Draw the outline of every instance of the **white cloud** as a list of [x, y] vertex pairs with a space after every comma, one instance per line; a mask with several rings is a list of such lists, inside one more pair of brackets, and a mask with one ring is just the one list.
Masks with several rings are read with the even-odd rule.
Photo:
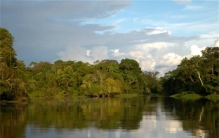
[[119, 49], [113, 49], [115, 50], [110, 50], [114, 53], [112, 55], [116, 57], [120, 57], [125, 56], [128, 54], [121, 52], [120, 54]]
[[[216, 32], [208, 32], [210, 33], [200, 35], [199, 38], [200, 39], [196, 39], [189, 41], [188, 41], [184, 44], [187, 49], [190, 50], [190, 49], [192, 45], [196, 45], [200, 48], [206, 48], [204, 47], [215, 46], [213, 45], [217, 44], [217, 39], [215, 42], [215, 39], [219, 37], [219, 34]], [[215, 43], [212, 43], [213, 42]]]
[[215, 38], [219, 38], [219, 35], [217, 31], [211, 31], [213, 32], [204, 33], [206, 34], [201, 34], [200, 37], [202, 39], [212, 39], [209, 41], [215, 40]]
[[87, 56], [90, 56], [90, 52], [92, 51], [88, 50], [87, 51]]
[[[218, 28], [218, 22], [212, 21], [213, 20], [217, 20], [217, 18], [213, 16], [211, 17], [213, 18], [206, 17], [206, 14], [202, 13], [197, 14], [199, 15], [192, 15], [194, 14], [187, 15], [186, 19], [187, 18], [196, 18], [196, 16], [204, 17], [197, 20], [195, 20], [189, 21], [185, 19], [180, 19], [179, 18], [180, 22], [170, 22], [167, 20], [151, 20], [146, 22], [142, 22], [142, 24], [146, 25], [157, 26], [164, 28], [164, 29], [169, 31], [169, 35], [176, 36], [174, 35], [185, 36], [194, 36], [198, 34], [208, 34], [206, 33], [215, 31], [215, 28]], [[167, 18], [172, 18], [170, 14], [170, 17], [168, 16]], [[179, 19], [175, 19], [173, 20], [177, 20]], [[186, 10], [185, 12], [187, 12]], [[218, 33], [217, 31], [216, 33]]]
[[78, 61], [82, 59], [83, 60], [87, 62], [91, 62], [91, 59], [87, 57], [86, 56], [87, 50], [85, 48], [77, 46], [69, 46], [71, 47], [67, 47], [65, 50], [65, 51], [58, 52], [57, 54], [59, 57], [61, 59], [65, 61], [72, 60], [74, 61], [75, 60], [77, 61], [78, 59]]
[[157, 27], [151, 31], [146, 33], [148, 35], [153, 35], [157, 34], [168, 33], [166, 34], [171, 35], [171, 32], [166, 30], [161, 27]]
[[[139, 64], [142, 70], [149, 71], [159, 71], [160, 75], [158, 76], [163, 76], [165, 73], [174, 69], [179, 65], [182, 59], [186, 57], [190, 58], [195, 55], [201, 55], [201, 51], [206, 48], [206, 45], [213, 42], [214, 42], [214, 40], [216, 45], [218, 43], [218, 39], [215, 41], [215, 36], [218, 36], [213, 33], [211, 33], [208, 35], [201, 36], [197, 39], [195, 39], [191, 41], [188, 41], [185, 43], [180, 44], [176, 42], [170, 43], [165, 42], [147, 43], [143, 43], [147, 41], [142, 41], [143, 44], [140, 44], [129, 47], [126, 47], [125, 51], [127, 51], [121, 53], [119, 49], [112, 50], [113, 52], [113, 56], [115, 56], [125, 58], [130, 58], [134, 59], [139, 62]], [[175, 130], [170, 130], [173, 131]]]
[[181, 53], [181, 47], [177, 46], [180, 44], [174, 43], [161, 42], [157, 42], [155, 43], [148, 43], [136, 45], [135, 48], [138, 51], [140, 51], [144, 53], [145, 55], [150, 56], [155, 58], [155, 56], [158, 61], [163, 55], [165, 55], [167, 53], [176, 52], [180, 50]]
[[154, 43], [148, 43], [136, 45], [137, 50], [138, 49], [142, 49], [155, 48], [161, 49], [162, 48], [166, 48], [168, 45], [168, 43], [164, 42], [156, 42]]
[[92, 63], [97, 60], [109, 59], [108, 58], [108, 54], [107, 47], [103, 46], [100, 46], [94, 47], [90, 50], [88, 50], [82, 47], [78, 46], [70, 46], [72, 47], [67, 47], [65, 50], [65, 51], [58, 52], [57, 55], [60, 57], [58, 58], [65, 61], [72, 60], [87, 62]]
[[129, 52], [129, 55], [133, 58], [140, 59], [144, 59], [145, 57], [143, 52], [139, 51], [135, 51], [133, 52]]
[[218, 38], [214, 41], [214, 45], [213, 46], [219, 47], [219, 38]]
[[154, 69], [156, 64], [154, 60], [152, 58], [151, 60], [145, 59], [147, 60], [140, 61], [140, 65], [142, 70], [147, 71], [153, 71]]
[[[128, 48], [128, 50], [126, 53], [121, 53], [117, 50], [112, 50], [114, 51], [113, 56], [117, 56], [119, 57], [123, 56], [123, 58], [130, 58], [134, 59], [139, 62], [139, 64], [142, 70], [147, 71], [158, 71], [160, 72], [160, 76], [163, 76], [165, 72], [173, 69], [179, 64], [183, 57], [177, 54], [177, 52], [182, 52], [181, 47], [179, 47], [177, 43], [158, 42], [156, 43], [149, 43], [139, 44]], [[128, 51], [130, 51], [132, 52], [128, 52]]]
[[126, 53], [120, 53], [118, 49], [114, 49], [116, 50], [112, 50], [113, 54], [113, 56], [118, 57], [129, 58], [134, 59], [139, 63], [142, 70], [145, 70], [150, 71], [154, 70], [156, 64], [151, 55], [150, 54], [139, 51], [134, 51]]
[[[200, 35], [200, 38], [199, 39], [186, 42], [185, 45], [186, 49], [190, 49], [189, 50], [190, 53], [187, 55], [184, 56], [190, 58], [193, 56], [200, 55], [200, 56], [202, 55], [201, 51], [205, 49], [206, 47], [215, 46], [219, 46], [219, 41], [218, 34], [213, 32], [211, 32], [209, 33], [204, 35]], [[213, 44], [211, 43], [214, 42]], [[216, 37], [216, 41], [215, 39]]]
[[191, 56], [200, 55], [201, 56], [202, 55], [201, 51], [205, 49], [205, 47], [201, 48], [200, 48], [196, 45], [192, 45], [190, 49], [190, 54]]
[[175, 53], [169, 53], [165, 55], [164, 55], [162, 60], [160, 62], [161, 65], [171, 66], [176, 65], [178, 65], [181, 61], [183, 58], [183, 57]]
[[110, 50], [113, 52], [116, 53], [120, 52], [119, 51], [119, 49]]

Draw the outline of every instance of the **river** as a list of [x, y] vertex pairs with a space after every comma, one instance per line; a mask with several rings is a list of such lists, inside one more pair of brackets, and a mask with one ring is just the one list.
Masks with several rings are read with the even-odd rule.
[[0, 112], [0, 137], [3, 138], [219, 138], [219, 106], [218, 101], [209, 101], [205, 99], [202, 99], [194, 101], [190, 101], [178, 100], [166, 97], [152, 97], [148, 96], [142, 97], [124, 98], [107, 98], [103, 99], [89, 98], [85, 98], [62, 100], [55, 99], [51, 100], [45, 99], [37, 99], [26, 105], [19, 105], [13, 104], [1, 105]]

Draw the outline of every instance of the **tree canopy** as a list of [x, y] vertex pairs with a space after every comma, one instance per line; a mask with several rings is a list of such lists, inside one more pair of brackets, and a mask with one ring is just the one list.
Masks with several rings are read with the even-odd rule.
[[6, 29], [2, 28], [0, 28], [0, 76], [1, 74], [0, 81], [0, 91], [1, 99], [6, 99], [11, 100], [15, 99], [19, 97], [24, 97], [26, 90], [25, 92], [26, 87], [25, 86], [25, 82], [22, 73], [24, 71], [25, 67], [24, 63], [21, 61], [17, 61], [16, 57], [16, 53], [14, 49], [13, 48], [13, 38], [11, 34]]
[[219, 94], [219, 75], [218, 77], [219, 69], [219, 47], [208, 47], [202, 51], [202, 56], [194, 56], [190, 59], [184, 58], [175, 70], [169, 72], [165, 74], [165, 76], [161, 78], [162, 82], [163, 90], [165, 94], [172, 94], [184, 92], [195, 93], [205, 95], [216, 93]]
[[54, 96], [58, 97], [69, 96], [80, 96], [80, 95], [92, 97], [108, 97], [123, 93], [135, 93], [146, 94], [157, 93], [170, 95], [173, 94], [185, 92], [190, 92], [204, 95], [216, 93], [218, 94], [219, 90], [219, 79], [218, 75], [219, 71], [219, 47], [208, 47], [202, 51], [202, 56], [195, 56], [189, 59], [188, 58], [184, 58], [175, 70], [166, 73], [164, 77], [160, 78], [157, 77], [160, 72], [154, 72], [142, 71], [137, 61], [132, 59], [122, 59], [120, 63], [118, 61], [106, 59], [101, 61], [97, 61], [93, 64], [85, 63], [81, 61], [66, 61], [58, 60], [53, 63], [44, 61], [38, 62], [31, 62], [27, 68], [23, 61], [17, 60], [15, 51], [13, 48], [13, 36], [5, 29], [0, 27], [0, 92], [1, 100], [15, 100], [19, 99], [24, 100], [28, 97], [50, 97]]

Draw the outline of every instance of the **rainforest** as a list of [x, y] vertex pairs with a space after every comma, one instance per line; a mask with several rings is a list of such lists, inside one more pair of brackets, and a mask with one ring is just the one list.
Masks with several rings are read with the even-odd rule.
[[16, 52], [13, 47], [13, 37], [8, 30], [4, 28], [0, 28], [0, 91], [1, 101], [5, 100], [8, 101], [28, 101], [29, 98], [34, 97], [61, 97], [59, 98], [80, 96], [91, 97], [112, 97], [121, 94], [134, 94], [151, 95], [156, 94], [168, 96], [172, 95], [179, 96], [190, 94], [195, 94], [201, 96], [207, 96], [219, 99], [218, 98], [219, 90], [219, 47], [215, 47], [213, 46], [205, 48], [202, 52], [202, 56], [194, 56], [190, 58], [184, 58], [176, 69], [168, 72], [162, 77], [158, 77], [159, 72], [154, 72], [142, 71], [137, 61], [133, 59], [123, 59], [119, 62], [115, 60], [106, 59], [101, 61], [95, 61], [93, 64], [85, 63], [81, 61], [66, 61], [58, 60], [52, 63], [46, 61], [36, 62], [31, 62], [27, 67], [23, 61], [16, 59]]

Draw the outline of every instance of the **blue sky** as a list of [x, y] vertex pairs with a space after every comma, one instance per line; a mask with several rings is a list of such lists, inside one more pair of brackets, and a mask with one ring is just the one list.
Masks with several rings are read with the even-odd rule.
[[8, 29], [15, 38], [14, 48], [17, 52], [17, 58], [24, 61], [27, 65], [32, 61], [38, 62], [43, 61], [53, 62], [58, 59], [67, 60], [80, 60], [86, 62], [92, 63], [97, 60], [108, 59], [115, 59], [119, 61], [124, 58], [131, 58], [137, 60], [143, 70], [152, 71], [158, 71], [162, 74], [175, 68], [183, 58], [201, 54], [201, 50], [208, 46], [219, 46], [219, 2], [215, 0], [146, 0], [85, 0], [81, 1], [75, 0], [22, 0], [18, 1], [12, 0], [1, 0], [1, 22], [0, 26]]

